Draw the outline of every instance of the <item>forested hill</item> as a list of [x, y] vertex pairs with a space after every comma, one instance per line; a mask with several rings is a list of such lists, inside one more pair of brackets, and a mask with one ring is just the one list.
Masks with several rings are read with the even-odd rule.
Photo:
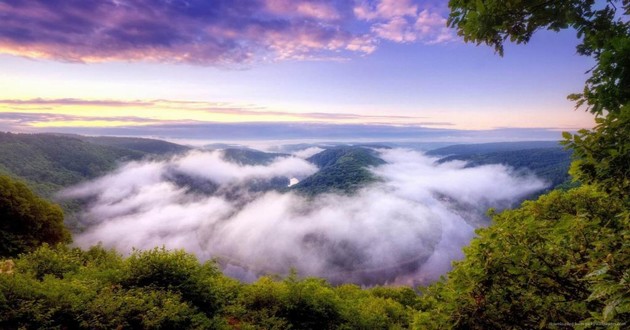
[[459, 156], [491, 153], [544, 148], [562, 148], [558, 141], [520, 141], [518, 142], [503, 142], [474, 144], [458, 144], [431, 150], [425, 153], [428, 155], [433, 156], [440, 156], [459, 155]]
[[385, 163], [382, 159], [378, 158], [375, 151], [371, 149], [363, 147], [341, 146], [327, 149], [306, 159], [320, 168], [319, 171], [300, 182], [293, 187], [296, 191], [309, 195], [313, 195], [326, 192], [337, 191], [348, 193], [352, 192], [364, 185], [377, 179], [366, 167], [380, 165]]
[[435, 156], [446, 156], [439, 159], [440, 163], [456, 160], [467, 161], [467, 167], [472, 167], [489, 164], [502, 164], [510, 166], [518, 170], [528, 170], [550, 183], [549, 190], [559, 187], [571, 187], [571, 178], [568, 172], [571, 161], [571, 151], [567, 151], [556, 142], [546, 141], [538, 142], [521, 142], [457, 145], [447, 147], [434, 150], [426, 153]]
[[98, 136], [97, 137], [76, 135], [75, 137], [83, 141], [100, 145], [120, 148], [138, 151], [143, 153], [160, 155], [180, 153], [191, 149], [189, 147], [160, 140], [144, 138], [128, 137], [120, 137]]
[[268, 153], [256, 150], [244, 148], [228, 148], [223, 150], [223, 158], [227, 161], [235, 163], [242, 165], [266, 165], [270, 163], [275, 159], [279, 157], [285, 157], [290, 155], [285, 154], [275, 153]]
[[39, 194], [49, 196], [62, 188], [105, 174], [121, 162], [138, 159], [151, 154], [163, 154], [165, 150], [185, 150], [185, 147], [178, 148], [172, 147], [166, 148], [167, 144], [177, 146], [163, 141], [145, 139], [125, 138], [110, 138], [74, 136], [51, 134], [20, 134], [0, 132], [0, 172], [22, 179]]

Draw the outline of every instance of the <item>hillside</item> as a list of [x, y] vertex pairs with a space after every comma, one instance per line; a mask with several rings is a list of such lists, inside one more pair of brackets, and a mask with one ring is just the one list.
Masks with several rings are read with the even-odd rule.
[[377, 166], [385, 163], [383, 160], [377, 157], [375, 151], [362, 147], [352, 147], [345, 146], [331, 148], [309, 157], [307, 160], [319, 167], [319, 171], [303, 180], [294, 186], [293, 189], [301, 193], [309, 195], [314, 195], [325, 192], [338, 191], [349, 193], [368, 183], [376, 180], [375, 176], [366, 168], [370, 166]]
[[530, 170], [539, 177], [549, 182], [552, 188], [564, 184], [570, 184], [571, 178], [568, 172], [571, 161], [571, 153], [560, 148], [541, 148], [537, 149], [532, 149], [513, 151], [498, 152], [464, 155], [454, 155], [443, 158], [438, 161], [441, 163], [454, 160], [462, 160], [468, 162], [467, 167], [472, 167], [489, 164], [504, 164], [520, 170]]
[[104, 174], [111, 170], [120, 162], [142, 158], [144, 153], [128, 149], [99, 145], [83, 141], [74, 137], [39, 134], [17, 134], [0, 132], [0, 172], [22, 179], [39, 194], [50, 196], [60, 189]]
[[240, 165], [266, 165], [270, 163], [278, 157], [287, 156], [289, 155], [285, 154], [273, 153], [268, 153], [256, 150], [244, 148], [228, 148], [223, 150], [223, 159], [230, 162], [236, 163]]
[[450, 146], [430, 151], [426, 153], [432, 156], [444, 156], [437, 161], [441, 163], [457, 160], [466, 161], [468, 167], [473, 167], [490, 164], [503, 164], [514, 168], [525, 173], [530, 171], [539, 177], [550, 183], [549, 189], [571, 186], [571, 178], [568, 173], [571, 161], [571, 151], [566, 150], [555, 142], [547, 141], [537, 141], [533, 142], [517, 142], [459, 145]]
[[460, 156], [493, 153], [498, 152], [503, 152], [544, 148], [561, 148], [557, 141], [521, 141], [517, 142], [500, 142], [492, 143], [470, 144], [458, 144], [430, 150], [426, 152], [427, 155], [434, 156], [441, 156], [458, 155]]
[[101, 137], [89, 137], [77, 135], [47, 134], [21, 134], [0, 132], [0, 172], [22, 179], [39, 194], [50, 197], [56, 192], [65, 187], [105, 174], [123, 162], [140, 159], [150, 155], [164, 155], [186, 151], [188, 147], [158, 140], [137, 138]]
[[86, 142], [106, 146], [132, 150], [147, 154], [162, 155], [172, 154], [184, 152], [192, 148], [185, 146], [160, 140], [143, 138], [127, 137], [120, 137], [100, 136], [94, 137], [77, 135], [76, 138]]

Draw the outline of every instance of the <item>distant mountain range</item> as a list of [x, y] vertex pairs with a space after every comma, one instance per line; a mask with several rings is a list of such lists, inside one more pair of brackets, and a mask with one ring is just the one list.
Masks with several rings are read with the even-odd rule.
[[[39, 194], [49, 197], [61, 189], [105, 174], [123, 162], [150, 157], [162, 157], [188, 151], [189, 147], [155, 139], [116, 137], [92, 137], [77, 135], [51, 134], [17, 134], [0, 132], [0, 172], [17, 177], [25, 181]], [[438, 158], [440, 163], [456, 160], [466, 161], [468, 167], [496, 163], [508, 165], [520, 171], [530, 171], [551, 183], [550, 189], [570, 184], [568, 172], [571, 154], [555, 142], [548, 141], [453, 145], [428, 151], [427, 155]], [[306, 159], [319, 168], [318, 172], [289, 187], [289, 178], [276, 178], [268, 182], [258, 182], [254, 190], [259, 191], [263, 190], [295, 191], [302, 194], [311, 195], [328, 192], [352, 193], [364, 185], [378, 180], [367, 167], [385, 164], [373, 148], [388, 148], [380, 144], [368, 145], [317, 145], [324, 150]], [[269, 153], [247, 148], [222, 148], [224, 160], [242, 165], [267, 165], [278, 157], [287, 157], [285, 153]], [[190, 178], [174, 177], [173, 181], [180, 185], [187, 185], [194, 190], [209, 192], [214, 188], [205, 185], [199, 188], [193, 184]]]
[[529, 142], [516, 142], [473, 144], [454, 145], [428, 151], [427, 155], [438, 157], [440, 163], [456, 160], [466, 161], [468, 167], [491, 164], [504, 164], [521, 171], [530, 171], [550, 183], [549, 190], [559, 187], [569, 187], [574, 185], [568, 173], [571, 161], [571, 151], [565, 149], [556, 141], [531, 141]]
[[531, 149], [562, 148], [558, 141], [520, 141], [518, 142], [500, 142], [492, 143], [470, 144], [459, 144], [447, 146], [427, 151], [426, 154], [432, 156], [438, 156], [457, 155], [464, 156], [482, 154], [526, 150]]

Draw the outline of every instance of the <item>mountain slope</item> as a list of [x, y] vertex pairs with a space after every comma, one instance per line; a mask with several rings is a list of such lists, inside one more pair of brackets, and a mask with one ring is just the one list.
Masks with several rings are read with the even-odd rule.
[[551, 143], [534, 143], [527, 142], [523, 143], [508, 143], [476, 145], [460, 145], [443, 148], [433, 151], [432, 155], [449, 154], [448, 156], [442, 158], [437, 162], [442, 163], [455, 160], [459, 160], [468, 162], [467, 167], [471, 167], [489, 164], [502, 164], [510, 166], [518, 170], [530, 170], [539, 177], [550, 183], [550, 189], [563, 185], [570, 185], [571, 178], [568, 173], [571, 161], [571, 152], [566, 150], [559, 146], [545, 147], [525, 149], [518, 149], [535, 145], [547, 145]]
[[48, 197], [62, 188], [106, 173], [111, 170], [120, 162], [143, 158], [144, 153], [132, 150], [94, 144], [73, 137], [42, 134], [17, 134], [0, 132], [0, 172], [23, 179], [38, 193]]
[[244, 148], [228, 148], [223, 150], [223, 159], [230, 162], [236, 163], [240, 165], [267, 165], [275, 159], [279, 157], [285, 157], [290, 155], [285, 154], [273, 153], [268, 153], [256, 150]]
[[306, 178], [292, 187], [296, 191], [309, 195], [314, 195], [327, 192], [338, 191], [346, 193], [350, 193], [354, 191], [368, 183], [375, 181], [376, 177], [366, 168], [370, 166], [378, 166], [386, 162], [376, 156], [376, 152], [371, 149], [360, 147], [347, 147], [345, 146], [328, 149], [306, 159], [320, 168], [318, 172]]
[[86, 142], [92, 143], [104, 146], [120, 148], [132, 150], [148, 154], [161, 155], [180, 153], [191, 149], [189, 147], [165, 141], [153, 139], [129, 137], [118, 137], [100, 136], [94, 137], [77, 135], [76, 138]]
[[475, 144], [463, 144], [453, 145], [431, 150], [425, 153], [431, 156], [441, 156], [458, 155], [462, 156], [467, 155], [484, 154], [498, 152], [516, 151], [521, 150], [545, 148], [559, 148], [560, 146], [557, 141], [522, 141], [518, 142], [504, 142]]

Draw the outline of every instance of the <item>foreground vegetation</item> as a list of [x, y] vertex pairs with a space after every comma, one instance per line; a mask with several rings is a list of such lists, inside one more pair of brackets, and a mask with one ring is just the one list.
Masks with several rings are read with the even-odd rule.
[[331, 286], [323, 280], [314, 278], [300, 279], [293, 275], [283, 280], [264, 277], [251, 284], [244, 284], [222, 275], [214, 262], [199, 263], [194, 256], [181, 251], [168, 251], [161, 249], [134, 253], [125, 259], [115, 253], [96, 246], [87, 251], [60, 246], [54, 247], [44, 245], [33, 253], [24, 255], [10, 263], [6, 262], [0, 278], [0, 328], [47, 328], [116, 329], [149, 328], [184, 329], [190, 328], [207, 329], [225, 328], [302, 329], [369, 329], [408, 328], [419, 299], [411, 288], [376, 288], [364, 290], [355, 285]]

